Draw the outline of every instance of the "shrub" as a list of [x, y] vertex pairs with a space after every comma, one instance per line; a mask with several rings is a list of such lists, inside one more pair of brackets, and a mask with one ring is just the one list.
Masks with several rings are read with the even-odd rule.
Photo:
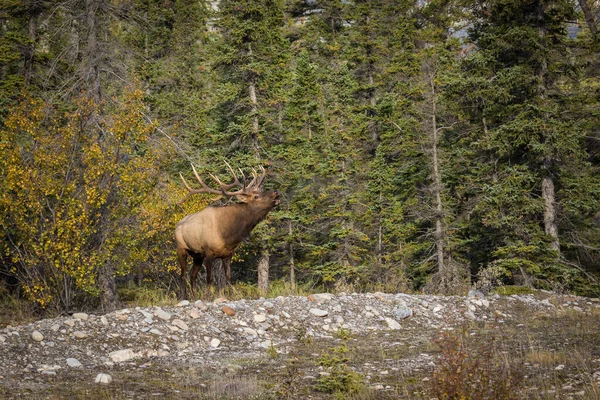
[[441, 353], [431, 381], [434, 395], [439, 399], [517, 399], [523, 379], [522, 364], [518, 363], [514, 365], [496, 349], [496, 341], [494, 337], [478, 342], [470, 337], [465, 329], [461, 331], [443, 331], [434, 342], [440, 349]]

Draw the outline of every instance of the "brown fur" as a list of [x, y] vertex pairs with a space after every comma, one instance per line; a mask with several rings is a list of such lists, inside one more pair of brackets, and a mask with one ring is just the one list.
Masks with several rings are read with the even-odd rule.
[[197, 275], [204, 261], [207, 274], [207, 284], [212, 285], [212, 264], [215, 259], [222, 259], [227, 282], [231, 282], [231, 259], [237, 247], [250, 233], [258, 223], [265, 219], [269, 212], [279, 203], [278, 192], [274, 191], [263, 193], [255, 191], [236, 196], [242, 202], [227, 206], [210, 206], [197, 213], [186, 216], [178, 224], [175, 230], [175, 237], [178, 260], [181, 270], [182, 286], [182, 296], [187, 298], [185, 279], [187, 260], [189, 254], [193, 260], [193, 267], [191, 273], [190, 286], [193, 293]]

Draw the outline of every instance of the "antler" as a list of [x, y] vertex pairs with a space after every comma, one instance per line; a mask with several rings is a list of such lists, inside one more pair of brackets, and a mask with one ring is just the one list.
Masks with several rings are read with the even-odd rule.
[[[188, 192], [187, 196], [179, 203], [183, 203], [189, 197], [194, 194], [203, 193], [210, 193], [219, 195], [219, 197], [213, 200], [219, 200], [223, 196], [235, 196], [254, 191], [261, 191], [261, 186], [266, 174], [265, 170], [262, 166], [260, 167], [262, 174], [259, 176], [253, 168], [253, 180], [246, 186], [246, 178], [240, 168], [240, 170], [244, 183], [240, 182], [236, 174], [230, 165], [225, 161], [227, 167], [231, 173], [234, 179], [232, 183], [225, 184], [216, 176], [209, 173], [209, 176], [219, 185], [220, 189], [215, 189], [208, 186], [201, 178], [192, 163], [192, 169], [196, 178], [202, 187], [198, 189], [191, 188], [186, 181], [180, 172], [180, 177]], [[242, 189], [235, 191], [229, 191], [235, 187], [242, 187]]]

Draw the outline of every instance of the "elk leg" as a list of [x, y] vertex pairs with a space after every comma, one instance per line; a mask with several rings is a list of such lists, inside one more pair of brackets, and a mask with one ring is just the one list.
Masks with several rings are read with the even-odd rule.
[[225, 276], [227, 285], [231, 285], [231, 267], [232, 257], [228, 257], [223, 259], [222, 258], [223, 267], [225, 272]]
[[177, 248], [177, 256], [181, 271], [180, 280], [180, 295], [183, 299], [187, 298], [186, 270], [187, 258], [187, 254], [188, 256], [187, 250], [181, 248]]
[[211, 259], [207, 259], [205, 263], [206, 273], [207, 286], [211, 286], [213, 282], [212, 272], [213, 266], [213, 260]]
[[198, 253], [194, 253], [192, 257], [193, 257], [193, 268], [191, 272], [191, 276], [190, 283], [192, 295], [194, 294], [195, 283], [196, 281], [197, 275], [202, 266], [203, 260], [204, 260], [204, 256], [203, 255]]

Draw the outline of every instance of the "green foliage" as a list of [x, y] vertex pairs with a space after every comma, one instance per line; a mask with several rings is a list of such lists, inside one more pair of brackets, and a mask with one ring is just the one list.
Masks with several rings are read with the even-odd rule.
[[360, 392], [364, 387], [362, 382], [363, 378], [358, 372], [352, 370], [348, 365], [350, 361], [348, 354], [347, 341], [350, 337], [348, 331], [341, 331], [338, 334], [342, 341], [341, 345], [333, 348], [323, 354], [318, 361], [318, 365], [324, 367], [326, 373], [317, 379], [315, 388], [320, 391], [334, 394], [336, 398], [343, 398], [345, 396]]
[[521, 286], [501, 286], [496, 288], [490, 293], [492, 293], [507, 296], [513, 295], [514, 294], [518, 295], [525, 294], [531, 294], [535, 293], [535, 291], [529, 287]]

